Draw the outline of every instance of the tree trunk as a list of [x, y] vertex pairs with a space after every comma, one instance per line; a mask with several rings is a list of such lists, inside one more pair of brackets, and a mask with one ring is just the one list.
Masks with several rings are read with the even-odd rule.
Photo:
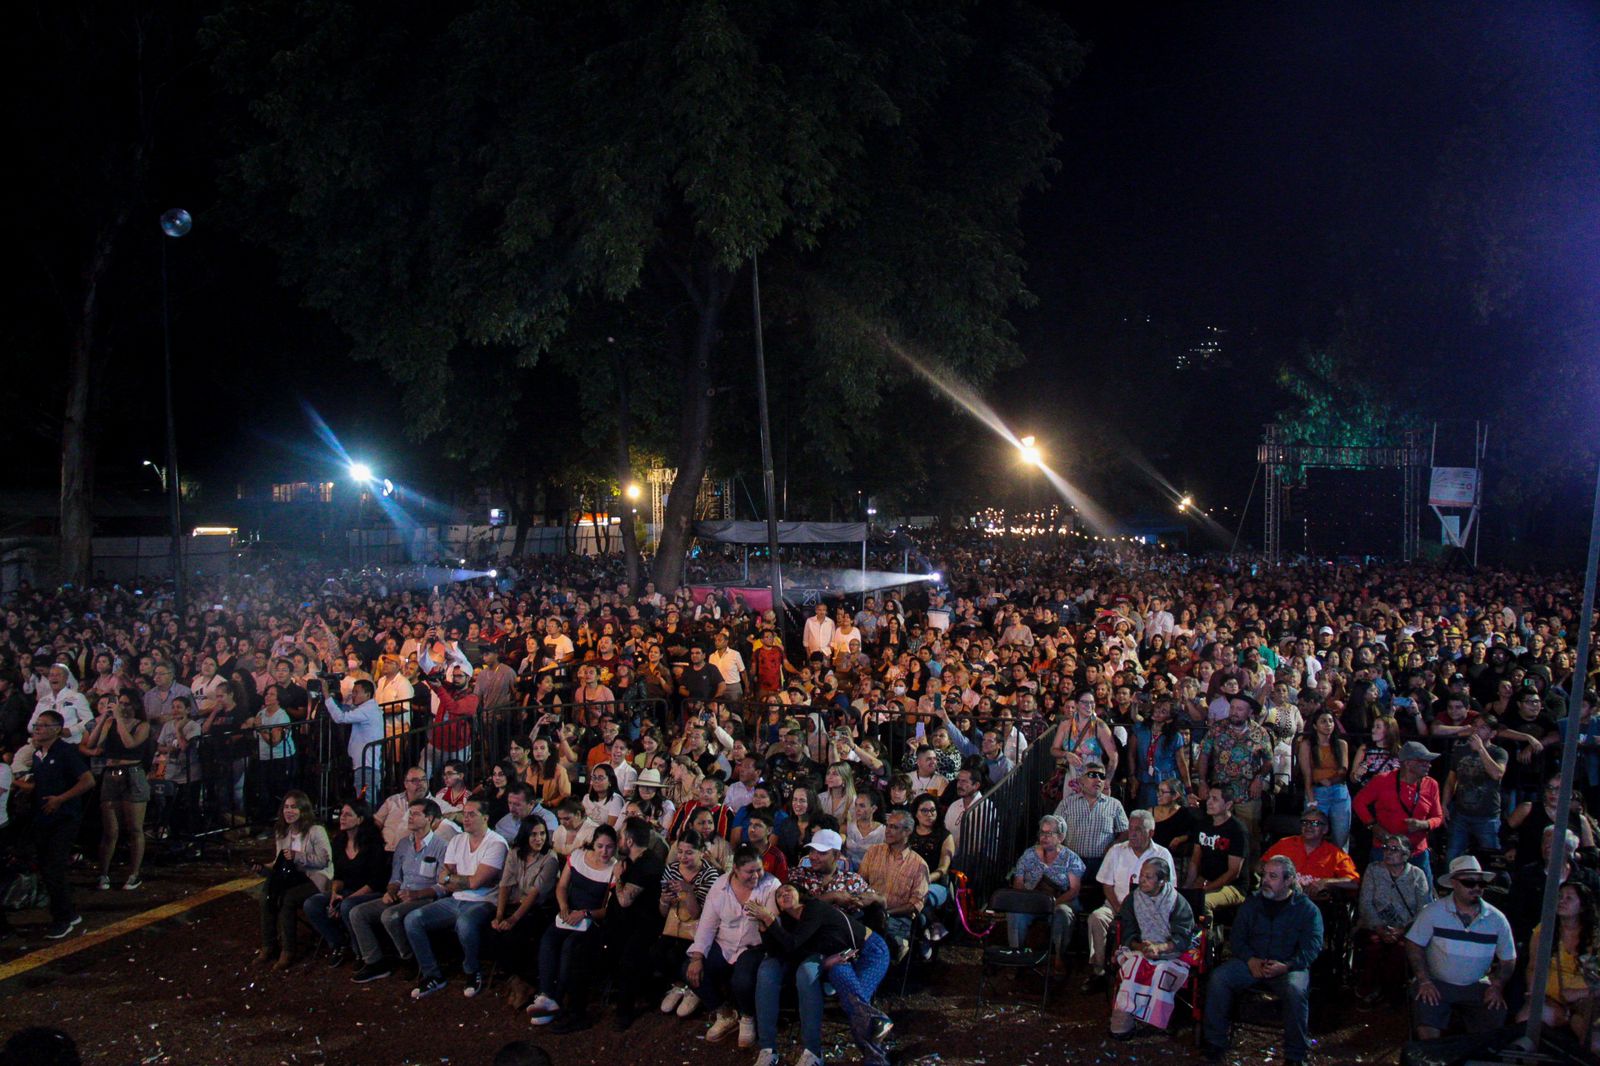
[[711, 403], [710, 359], [718, 335], [723, 307], [734, 280], [725, 270], [707, 266], [705, 287], [696, 296], [697, 322], [683, 377], [682, 405], [675, 477], [664, 513], [661, 534], [653, 564], [653, 579], [659, 592], [671, 592], [681, 584], [684, 562], [691, 536], [698, 490], [706, 470]]
[[630, 450], [631, 422], [629, 384], [626, 360], [619, 351], [614, 359], [618, 381], [618, 394], [616, 456], [619, 497], [622, 522], [620, 532], [625, 565], [625, 580], [634, 596], [639, 593], [641, 562], [635, 520], [635, 506], [627, 491], [633, 479]]
[[83, 300], [68, 354], [68, 378], [63, 418], [59, 524], [61, 580], [82, 585], [92, 574], [92, 493], [93, 453], [88, 431], [89, 386], [90, 366], [96, 342], [99, 308], [98, 287], [111, 265], [115, 235], [123, 222], [121, 218], [99, 234], [85, 272]]

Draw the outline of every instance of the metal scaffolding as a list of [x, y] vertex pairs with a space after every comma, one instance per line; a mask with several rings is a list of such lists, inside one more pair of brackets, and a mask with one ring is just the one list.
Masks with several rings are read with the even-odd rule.
[[1403, 522], [1401, 558], [1410, 562], [1420, 554], [1420, 527], [1422, 471], [1430, 464], [1421, 430], [1404, 430], [1400, 446], [1355, 446], [1288, 443], [1284, 440], [1282, 427], [1273, 422], [1265, 426], [1262, 443], [1258, 447], [1258, 464], [1263, 467], [1265, 490], [1265, 522], [1263, 548], [1268, 561], [1276, 564], [1281, 558], [1285, 493], [1296, 469], [1315, 468], [1338, 469], [1399, 469], [1402, 474]]

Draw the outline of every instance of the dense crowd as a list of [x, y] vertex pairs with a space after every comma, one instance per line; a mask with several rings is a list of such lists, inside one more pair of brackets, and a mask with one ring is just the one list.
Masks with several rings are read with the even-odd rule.
[[[1012, 947], [1042, 941], [1060, 972], [1083, 930], [1087, 988], [1109, 986], [1113, 1036], [1167, 1026], [1183, 989], [1202, 991], [1206, 1048], [1227, 1048], [1235, 997], [1263, 985], [1284, 1002], [1286, 1058], [1306, 1058], [1311, 974], [1322, 968], [1372, 1006], [1409, 999], [1419, 1037], [1493, 1026], [1533, 1008], [1592, 1046], [1600, 961], [1593, 810], [1600, 801], [1600, 720], [1593, 716], [1600, 654], [1574, 662], [1579, 590], [1565, 578], [1410, 567], [1258, 566], [973, 536], [923, 545], [947, 580], [821, 600], [803, 621], [750, 610], [737, 595], [627, 587], [615, 559], [528, 558], [487, 578], [428, 586], [380, 570], [321, 578], [287, 565], [198, 584], [182, 617], [168, 599], [106, 584], [12, 594], [0, 630], [0, 811], [11, 877], [35, 870], [49, 897], [52, 938], [81, 927], [68, 872], [76, 849], [97, 856], [99, 890], [140, 890], [147, 839], [179, 853], [219, 833], [273, 838], [261, 896], [261, 964], [282, 970], [298, 963], [301, 916], [358, 983], [411, 973], [410, 997], [437, 995], [456, 956], [467, 997], [503, 978], [534, 1025], [567, 1032], [591, 1026], [605, 988], [620, 1026], [653, 1005], [776, 1062], [781, 1000], [798, 999], [801, 1066], [822, 1061], [822, 1007], [831, 988], [868, 1063], [884, 1063], [891, 1024], [874, 995], [893, 968], [936, 964], [939, 942], [1002, 914]], [[965, 857], [1011, 842], [963, 840], [988, 791], [1036, 767], [1050, 810], [999, 886], [967, 884]], [[1542, 996], [1523, 987], [1550, 848], [1565, 851], [1554, 965]], [[1555, 811], [1555, 766], [1572, 700], [1581, 702], [1579, 771], [1572, 809]]]

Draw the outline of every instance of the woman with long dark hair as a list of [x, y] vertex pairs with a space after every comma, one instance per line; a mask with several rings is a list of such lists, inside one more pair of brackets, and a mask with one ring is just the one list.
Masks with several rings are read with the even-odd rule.
[[370, 807], [363, 801], [353, 800], [340, 807], [339, 828], [331, 843], [333, 857], [332, 878], [327, 888], [308, 897], [301, 906], [306, 918], [332, 950], [330, 966], [338, 966], [346, 960], [351, 937], [348, 921], [350, 912], [355, 906], [381, 896], [386, 890], [392, 862]]
[[274, 825], [275, 855], [272, 865], [256, 867], [267, 879], [261, 899], [262, 946], [255, 959], [260, 964], [277, 957], [271, 968], [282, 971], [294, 962], [298, 913], [306, 899], [329, 886], [332, 869], [332, 848], [325, 828], [316, 822], [315, 811], [309, 796], [298, 790], [292, 790], [283, 797]]
[[[1557, 928], [1543, 1000], [1544, 1025], [1568, 1027], [1578, 1040], [1587, 1042], [1585, 1049], [1592, 1053], [1600, 1052], [1600, 1026], [1596, 1025], [1597, 1007], [1600, 1003], [1600, 910], [1593, 890], [1581, 881], [1569, 880], [1560, 887], [1556, 910]], [[1532, 1008], [1532, 996], [1517, 1018], [1518, 1023], [1527, 1021]], [[1536, 925], [1529, 943], [1538, 942], [1542, 928]]]
[[105, 767], [101, 781], [101, 837], [99, 890], [111, 888], [110, 870], [121, 830], [129, 842], [130, 873], [122, 888], [131, 891], [142, 885], [141, 870], [145, 849], [144, 818], [151, 791], [147, 773], [154, 754], [154, 733], [145, 718], [142, 703], [126, 693], [119, 696], [104, 695], [97, 702], [97, 716], [80, 748], [86, 755], [104, 757]]
[[536, 944], [555, 915], [555, 887], [562, 863], [552, 849], [550, 833], [544, 821], [536, 815], [528, 815], [521, 820], [499, 882], [495, 915], [491, 922], [487, 946], [487, 953], [515, 975], [529, 981], [536, 970]]

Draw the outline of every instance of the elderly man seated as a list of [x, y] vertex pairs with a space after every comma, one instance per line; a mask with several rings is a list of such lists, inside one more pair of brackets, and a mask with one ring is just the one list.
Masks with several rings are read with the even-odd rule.
[[1285, 1061], [1289, 1064], [1303, 1064], [1308, 1052], [1310, 966], [1321, 952], [1323, 927], [1320, 911], [1298, 888], [1298, 872], [1290, 859], [1280, 855], [1264, 861], [1261, 890], [1241, 905], [1228, 941], [1233, 957], [1213, 970], [1207, 986], [1202, 1053], [1209, 1061], [1220, 1061], [1226, 1053], [1231, 1037], [1233, 1000], [1240, 991], [1259, 984], [1280, 995], [1284, 1007]]
[[1151, 858], [1163, 858], [1170, 876], [1176, 865], [1168, 849], [1152, 841], [1156, 819], [1150, 810], [1135, 810], [1128, 818], [1128, 839], [1115, 844], [1107, 851], [1096, 875], [1096, 880], [1103, 888], [1104, 902], [1089, 914], [1090, 974], [1086, 984], [1091, 989], [1104, 980], [1107, 937], [1129, 893], [1138, 887], [1144, 863]]
[[892, 811], [885, 819], [885, 842], [868, 848], [860, 867], [860, 874], [870, 887], [866, 904], [881, 904], [885, 911], [884, 934], [899, 959], [905, 956], [914, 921], [924, 907], [929, 891], [929, 868], [924, 859], [909, 847], [914, 820], [908, 811]]

